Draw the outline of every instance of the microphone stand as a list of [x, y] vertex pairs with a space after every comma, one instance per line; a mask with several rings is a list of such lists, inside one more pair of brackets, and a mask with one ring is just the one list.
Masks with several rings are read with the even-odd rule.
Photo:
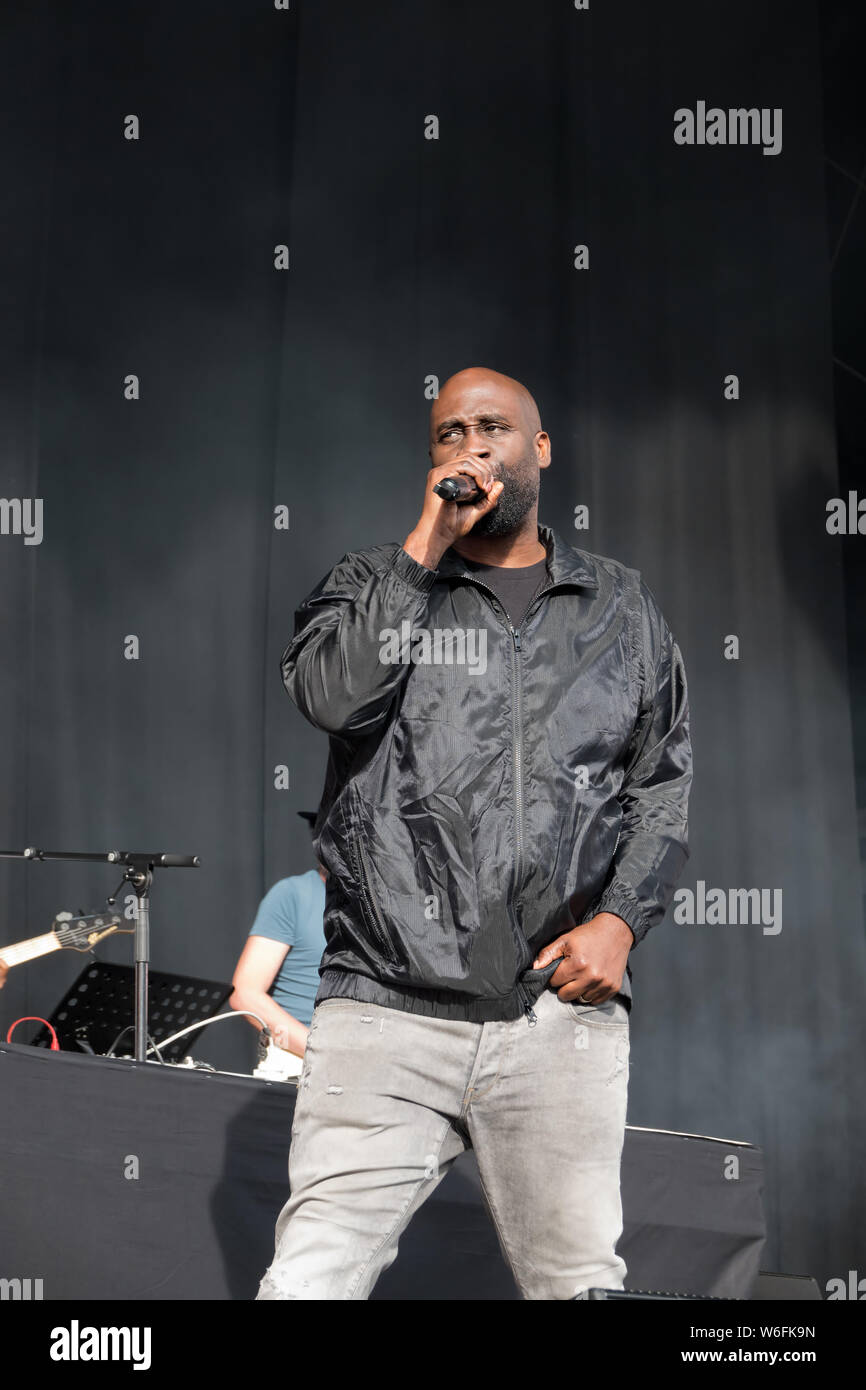
[[131, 883], [138, 900], [135, 928], [134, 955], [135, 984], [134, 1059], [138, 1062], [146, 1062], [148, 1011], [148, 976], [150, 957], [150, 922], [149, 897], [155, 868], [197, 868], [201, 866], [198, 856], [122, 851], [111, 851], [103, 853], [49, 851], [31, 847], [24, 850], [0, 851], [0, 858], [21, 858], [34, 861], [55, 860], [99, 862], [125, 865], [123, 877], [115, 894], [107, 899], [110, 906], [115, 903], [117, 893], [125, 881]]

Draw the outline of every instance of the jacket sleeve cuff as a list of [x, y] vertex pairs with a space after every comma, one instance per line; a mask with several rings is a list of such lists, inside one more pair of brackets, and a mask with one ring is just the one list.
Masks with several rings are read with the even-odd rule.
[[426, 568], [400, 546], [396, 551], [390, 567], [391, 571], [411, 587], [421, 592], [429, 592], [436, 579], [437, 572]]
[[642, 904], [622, 883], [615, 880], [592, 905], [591, 916], [606, 912], [619, 916], [629, 927], [634, 937], [634, 945], [637, 945], [650, 928]]

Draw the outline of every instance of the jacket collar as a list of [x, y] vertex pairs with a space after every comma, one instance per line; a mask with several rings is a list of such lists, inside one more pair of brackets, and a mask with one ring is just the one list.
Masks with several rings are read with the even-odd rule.
[[[598, 588], [599, 583], [594, 564], [590, 555], [569, 545], [551, 528], [538, 524], [538, 535], [547, 550], [547, 564], [551, 584], [572, 583], [591, 588]], [[448, 577], [468, 574], [463, 557], [450, 546], [441, 557], [437, 567], [439, 574]]]

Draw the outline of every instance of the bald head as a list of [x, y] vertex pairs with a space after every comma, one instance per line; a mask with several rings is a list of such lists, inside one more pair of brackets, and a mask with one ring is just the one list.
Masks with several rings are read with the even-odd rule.
[[456, 417], [460, 419], [498, 411], [505, 411], [528, 438], [532, 439], [541, 429], [540, 415], [534, 398], [525, 386], [515, 379], [491, 369], [482, 367], [471, 367], [457, 372], [446, 380], [431, 408], [430, 425], [431, 446], [437, 439], [443, 422]]
[[471, 367], [458, 372], [446, 380], [431, 408], [429, 451], [432, 467], [453, 466], [459, 473], [461, 460], [483, 463], [504, 486], [496, 504], [473, 524], [471, 540], [508, 538], [511, 544], [515, 535], [526, 532], [532, 552], [538, 547], [535, 521], [541, 471], [550, 463], [550, 439], [542, 429], [537, 404], [523, 383], [489, 368]]

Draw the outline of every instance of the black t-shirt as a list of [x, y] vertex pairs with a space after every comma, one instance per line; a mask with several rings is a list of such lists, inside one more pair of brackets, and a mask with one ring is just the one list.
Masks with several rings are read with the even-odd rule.
[[514, 568], [481, 564], [464, 558], [466, 569], [494, 592], [508, 614], [514, 628], [519, 627], [532, 600], [540, 589], [547, 585], [547, 562], [545, 558], [530, 566]]

